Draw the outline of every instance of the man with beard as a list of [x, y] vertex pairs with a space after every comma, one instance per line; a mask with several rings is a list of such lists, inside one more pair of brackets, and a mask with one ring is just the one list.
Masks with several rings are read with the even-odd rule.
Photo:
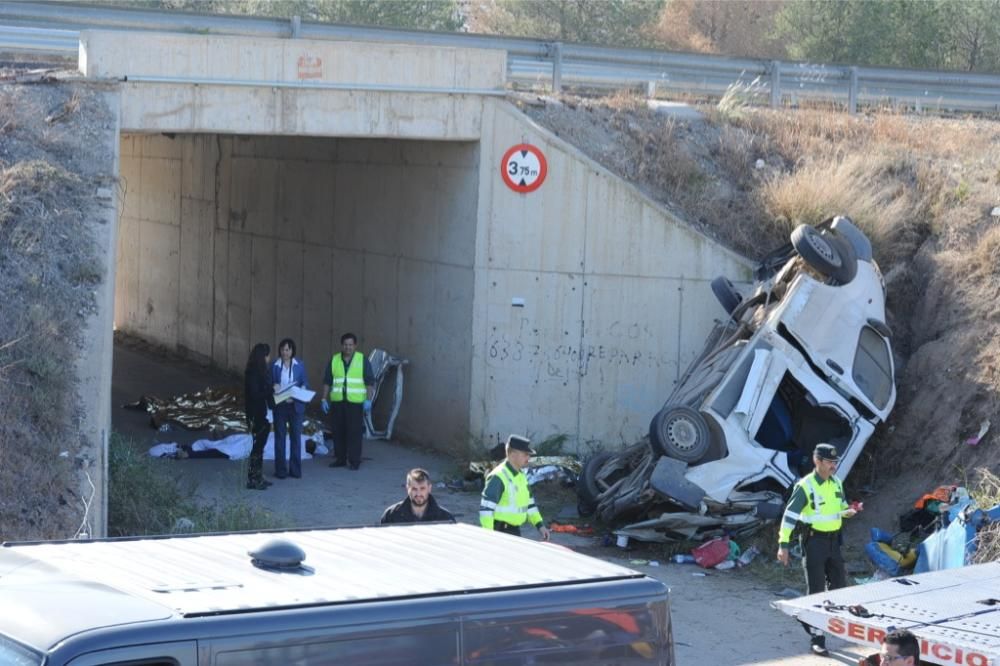
[[426, 470], [420, 468], [416, 468], [409, 471], [406, 477], [407, 498], [388, 507], [384, 512], [381, 518], [381, 524], [397, 524], [427, 522], [455, 522], [453, 515], [448, 511], [440, 506], [432, 495], [432, 483]]

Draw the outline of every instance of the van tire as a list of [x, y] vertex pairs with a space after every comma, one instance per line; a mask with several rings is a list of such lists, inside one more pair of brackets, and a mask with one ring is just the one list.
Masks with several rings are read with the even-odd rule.
[[718, 276], [711, 281], [711, 288], [713, 293], [727, 314], [732, 314], [742, 301], [742, 297], [735, 288], [730, 280], [724, 276]]
[[667, 456], [691, 464], [697, 463], [708, 454], [710, 447], [710, 432], [704, 417], [695, 409], [681, 405], [667, 405], [652, 420], [650, 426], [650, 444], [654, 454]]
[[[824, 276], [834, 278], [843, 283], [849, 282], [856, 273], [856, 257], [852, 251], [849, 257], [845, 257], [845, 246], [850, 244], [846, 242], [839, 242], [830, 236], [822, 234], [809, 224], [802, 224], [795, 228], [791, 235], [791, 243], [796, 251], [806, 264]], [[853, 267], [844, 265], [853, 259]], [[847, 274], [851, 276], [846, 280], [842, 280]]]
[[597, 484], [596, 479], [597, 473], [612, 456], [612, 452], [599, 452], [586, 461], [581, 472], [578, 493], [581, 499], [587, 502], [596, 504], [602, 491]]

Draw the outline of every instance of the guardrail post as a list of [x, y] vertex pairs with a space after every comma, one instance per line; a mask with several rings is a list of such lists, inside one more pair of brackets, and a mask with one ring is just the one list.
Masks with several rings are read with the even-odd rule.
[[770, 66], [770, 106], [773, 108], [780, 108], [782, 96], [781, 94], [780, 71], [780, 61], [773, 60]]
[[657, 84], [655, 80], [651, 80], [647, 82], [647, 99], [655, 99], [656, 96]]
[[552, 92], [557, 93], [561, 92], [561, 80], [562, 58], [562, 46], [561, 42], [555, 42], [552, 46], [552, 57], [553, 61], [552, 78]]
[[299, 15], [294, 15], [291, 19], [291, 38], [299, 38], [301, 34], [301, 19]]
[[848, 111], [850, 115], [854, 115], [857, 113], [858, 91], [858, 69], [855, 65], [849, 68], [849, 86]]

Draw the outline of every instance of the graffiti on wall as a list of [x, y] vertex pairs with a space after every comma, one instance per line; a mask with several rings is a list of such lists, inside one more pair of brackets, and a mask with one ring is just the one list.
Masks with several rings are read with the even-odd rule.
[[515, 330], [503, 331], [494, 325], [485, 350], [486, 361], [489, 367], [508, 370], [515, 368], [529, 369], [537, 382], [558, 382], [566, 384], [572, 379], [596, 376], [597, 381], [602, 382], [608, 379], [617, 379], [621, 369], [633, 369], [643, 374], [648, 372], [673, 378], [677, 365], [675, 344], [663, 340], [651, 331], [649, 324], [637, 322], [615, 321], [608, 325], [592, 326], [580, 321], [562, 330], [548, 330], [535, 327], [528, 318], [522, 318]]

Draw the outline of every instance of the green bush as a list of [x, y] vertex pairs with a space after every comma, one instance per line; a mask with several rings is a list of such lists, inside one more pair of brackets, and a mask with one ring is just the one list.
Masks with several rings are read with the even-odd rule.
[[[108, 536], [129, 536], [169, 534], [177, 532], [190, 533], [244, 531], [276, 528], [289, 523], [281, 517], [245, 502], [233, 501], [211, 506], [200, 506], [192, 499], [195, 495], [193, 484], [183, 482], [170, 473], [164, 473], [163, 463], [149, 457], [145, 452], [115, 432], [109, 441]], [[183, 518], [191, 522], [186, 528], [177, 523]]]

